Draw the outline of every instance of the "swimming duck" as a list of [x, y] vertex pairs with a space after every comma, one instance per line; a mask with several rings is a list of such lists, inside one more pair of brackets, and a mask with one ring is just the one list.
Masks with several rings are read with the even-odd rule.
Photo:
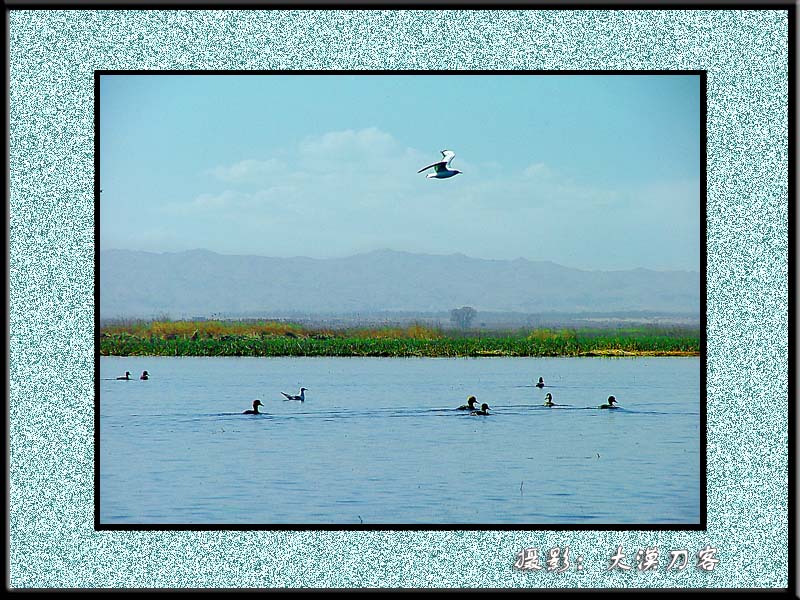
[[534, 385], [538, 388], [543, 388], [545, 385], [542, 377], [540, 377], [538, 383]]
[[290, 395], [283, 392], [281, 392], [286, 398], [288, 400], [293, 400], [302, 402], [305, 400], [304, 396], [304, 392], [307, 391], [307, 388], [301, 387], [299, 395]]
[[551, 393], [547, 393], [545, 397], [545, 401], [543, 405], [547, 407], [551, 407], [556, 405], [552, 402], [552, 397]]
[[620, 408], [617, 406], [613, 406], [616, 401], [615, 397], [613, 395], [608, 397], [607, 404], [604, 404], [599, 407], [601, 409], [613, 409]]
[[263, 406], [263, 405], [260, 400], [256, 399], [253, 403], [253, 409], [244, 411], [243, 414], [263, 414], [258, 411], [258, 406]]
[[130, 380], [130, 372], [126, 371], [124, 376], [117, 377], [116, 379], [119, 380]]
[[141, 380], [148, 380], [149, 378], [149, 376], [148, 371], [145, 370], [140, 377]]
[[484, 403], [481, 406], [481, 410], [472, 411], [469, 415], [482, 416], [489, 416], [489, 411], [488, 413], [489, 408], [488, 404]]
[[476, 407], [474, 406], [477, 402], [476, 397], [474, 396], [469, 396], [468, 399], [468, 404], [458, 407], [458, 410], [476, 410]]

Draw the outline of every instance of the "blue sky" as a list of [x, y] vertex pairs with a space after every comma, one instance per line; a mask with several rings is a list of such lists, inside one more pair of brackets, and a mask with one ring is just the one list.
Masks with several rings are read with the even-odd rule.
[[[576, 268], [609, 270], [635, 268], [699, 270], [700, 186], [699, 76], [461, 75], [331, 75], [165, 76], [107, 75], [101, 77], [101, 169], [100, 246], [160, 252], [204, 248], [221, 253], [278, 256], [340, 257], [382, 248], [434, 254], [461, 253], [479, 258], [549, 260]], [[445, 147], [457, 153], [452, 165], [464, 173], [448, 180], [428, 180], [416, 170], [437, 160]]]

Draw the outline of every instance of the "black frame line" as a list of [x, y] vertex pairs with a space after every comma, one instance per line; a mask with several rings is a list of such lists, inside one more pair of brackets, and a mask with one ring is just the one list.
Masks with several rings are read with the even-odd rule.
[[[334, 530], [351, 531], [378, 530], [441, 531], [463, 530], [518, 531], [540, 530], [547, 531], [639, 531], [705, 531], [707, 527], [707, 430], [706, 400], [707, 338], [706, 284], [707, 264], [706, 232], [707, 212], [706, 150], [707, 120], [707, 72], [703, 70], [622, 70], [618, 71], [596, 70], [541, 71], [537, 70], [475, 70], [465, 71], [443, 70], [353, 70], [331, 71], [299, 70], [249, 71], [242, 70], [206, 71], [165, 70], [161, 71], [132, 70], [94, 70], [95, 178], [95, 253], [94, 257], [95, 289], [95, 317], [94, 480], [94, 529], [100, 531], [209, 531], [226, 530], [249, 531], [255, 530], [280, 531]], [[700, 76], [700, 242], [701, 246], [700, 301], [700, 483], [700, 522], [696, 524], [543, 524], [539, 523], [503, 524], [339, 524], [231, 524], [221, 523], [207, 524], [104, 524], [100, 522], [100, 283], [99, 275], [100, 181], [100, 78], [105, 75], [146, 75], [150, 76], [171, 75], [193, 76], [198, 75], [254, 75], [258, 76], [279, 75], [439, 75], [538, 75], [560, 76], [571, 75], [615, 76], [658, 75]]]
[[[796, 511], [796, 457], [797, 447], [795, 441], [797, 412], [792, 400], [797, 398], [794, 365], [795, 356], [793, 343], [797, 338], [797, 324], [794, 312], [794, 303], [789, 299], [787, 321], [788, 329], [787, 360], [788, 365], [787, 382], [787, 421], [788, 425], [787, 448], [787, 462], [788, 472], [787, 487], [788, 513], [787, 517], [788, 535], [787, 564], [789, 568], [787, 593], [797, 595], [797, 545], [796, 530], [797, 526]], [[788, 250], [787, 289], [790, 298], [794, 292], [795, 276], [791, 266], [796, 265], [796, 246], [795, 231], [792, 226], [796, 217], [793, 201], [796, 201], [796, 176], [797, 162], [795, 129], [797, 101], [796, 94], [797, 87], [796, 70], [796, 16], [795, 5], [788, 9], [788, 31], [787, 42], [788, 65], [787, 152], [788, 158], [787, 205], [787, 236]]]

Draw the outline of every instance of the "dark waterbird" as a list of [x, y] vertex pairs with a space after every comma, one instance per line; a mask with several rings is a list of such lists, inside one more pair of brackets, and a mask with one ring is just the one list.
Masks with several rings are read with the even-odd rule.
[[117, 377], [116, 379], [119, 380], [129, 380], [131, 379], [130, 374], [131, 376], [130, 372], [126, 371], [124, 376]]
[[543, 388], [545, 385], [542, 377], [539, 377], [538, 383], [534, 385], [538, 388]]
[[476, 410], [475, 404], [477, 403], [476, 397], [474, 396], [469, 396], [468, 399], [468, 404], [458, 407], [458, 410]]
[[149, 375], [148, 371], [145, 370], [140, 377], [141, 380], [147, 380], [149, 379]]
[[547, 393], [545, 397], [545, 401], [543, 405], [547, 407], [551, 407], [556, 405], [552, 402], [552, 397], [551, 393]]
[[604, 404], [598, 407], [601, 409], [615, 409], [620, 407], [613, 405], [617, 402], [615, 397], [613, 395], [608, 397], [607, 404]]
[[474, 411], [470, 413], [470, 415], [477, 416], [489, 416], [490, 413], [488, 412], [490, 407], [485, 403], [484, 402], [481, 406], [481, 410]]
[[258, 406], [263, 406], [263, 405], [260, 400], [257, 399], [253, 401], [253, 409], [244, 411], [243, 414], [263, 414], [258, 411]]

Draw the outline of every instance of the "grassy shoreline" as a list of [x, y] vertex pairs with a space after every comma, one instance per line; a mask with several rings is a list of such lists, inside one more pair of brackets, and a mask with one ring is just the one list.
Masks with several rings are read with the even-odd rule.
[[373, 357], [476, 357], [499, 356], [553, 357], [562, 356], [700, 356], [700, 331], [646, 327], [607, 330], [586, 329], [553, 331], [548, 329], [490, 333], [446, 331], [416, 325], [406, 328], [357, 329], [340, 330], [307, 329], [299, 325], [271, 322], [242, 323], [238, 322], [203, 321], [199, 322], [155, 322], [108, 326], [102, 329], [100, 337], [100, 356], [298, 356]]

